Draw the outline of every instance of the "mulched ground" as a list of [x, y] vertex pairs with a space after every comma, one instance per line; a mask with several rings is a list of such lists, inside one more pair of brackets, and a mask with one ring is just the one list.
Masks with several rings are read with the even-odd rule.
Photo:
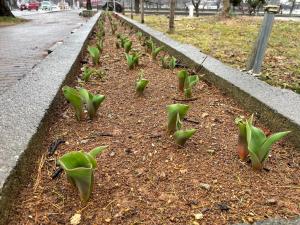
[[[73, 86], [83, 86], [93, 93], [105, 94], [106, 98], [98, 112], [98, 116], [92, 121], [85, 119], [79, 122], [75, 121], [73, 109], [67, 102], [61, 103], [56, 120], [51, 128], [43, 149], [45, 153], [40, 160], [33, 182], [23, 190], [11, 214], [10, 224], [70, 224], [70, 218], [76, 213], [81, 214], [81, 224], [205, 224], [209, 225], [230, 224], [241, 222], [251, 222], [272, 217], [292, 218], [300, 214], [300, 153], [284, 141], [273, 146], [272, 156], [266, 164], [267, 169], [260, 172], [252, 170], [249, 164], [240, 161], [236, 153], [238, 131], [233, 120], [239, 115], [249, 115], [229, 97], [213, 86], [202, 81], [195, 87], [193, 95], [198, 100], [187, 103], [191, 106], [183, 126], [197, 129], [196, 133], [184, 148], [178, 148], [166, 133], [166, 106], [176, 102], [172, 98], [183, 99], [178, 91], [176, 74], [180, 69], [171, 70], [161, 69], [159, 61], [153, 61], [147, 53], [143, 56], [139, 67], [128, 71], [123, 49], [115, 49], [116, 37], [111, 35], [108, 20], [106, 26], [105, 48], [101, 58], [101, 67], [107, 72], [104, 79], [92, 78], [86, 85], [74, 80]], [[86, 205], [81, 204], [77, 192], [67, 181], [65, 174], [54, 180], [50, 179], [55, 167], [55, 159], [69, 151], [83, 149], [87, 151], [99, 145], [109, 145], [109, 149], [97, 158], [98, 166], [95, 172], [95, 183], [92, 197]], [[144, 75], [150, 82], [143, 97], [135, 95], [134, 85], [142, 68]], [[59, 137], [67, 142], [60, 145], [54, 157], [47, 157], [46, 148]], [[117, 33], [129, 33], [135, 49], [145, 52], [132, 32], [119, 26]], [[203, 219], [196, 220], [194, 214], [203, 213]]]

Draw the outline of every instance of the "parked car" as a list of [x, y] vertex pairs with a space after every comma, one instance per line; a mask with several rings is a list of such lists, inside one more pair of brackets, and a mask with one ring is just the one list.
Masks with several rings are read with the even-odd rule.
[[50, 1], [43, 1], [41, 4], [41, 9], [43, 10], [47, 10], [51, 11], [53, 7]]
[[26, 2], [22, 2], [20, 5], [20, 10], [22, 11], [28, 9], [28, 4], [30, 3]]
[[[104, 10], [108, 9], [109, 11], [113, 11], [114, 7], [114, 5], [113, 1], [110, 1], [106, 2], [102, 8]], [[121, 3], [117, 1], [115, 1], [116, 12], [120, 12], [119, 13], [123, 12], [124, 9]]]
[[33, 1], [34, 2], [29, 2], [28, 5], [27, 9], [30, 11], [30, 10], [34, 10], [38, 11], [40, 4], [39, 2]]

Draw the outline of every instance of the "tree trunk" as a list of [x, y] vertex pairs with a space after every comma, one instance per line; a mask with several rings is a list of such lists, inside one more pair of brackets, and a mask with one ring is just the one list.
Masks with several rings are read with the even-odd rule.
[[174, 33], [175, 29], [174, 19], [175, 15], [175, 8], [176, 0], [170, 0], [170, 9], [169, 24], [169, 31], [167, 32], [172, 33]]
[[290, 11], [289, 15], [290, 14], [291, 15], [293, 10], [294, 10], [295, 5], [296, 1], [297, 0], [293, 0], [292, 5]]
[[144, 21], [144, 0], [141, 0], [141, 22], [143, 25]]
[[139, 0], [134, 0], [135, 2], [134, 6], [135, 10], [135, 13], [138, 14], [139, 12]]
[[7, 16], [14, 17], [14, 16], [11, 12], [9, 8], [6, 3], [6, 0], [0, 0], [0, 16]]
[[222, 17], [227, 18], [229, 17], [230, 5], [230, 0], [223, 0], [223, 4]]
[[[131, 7], [130, 5], [131, 9], [131, 19], [133, 19], [133, 0], [130, 0]], [[125, 10], [125, 9], [124, 8], [124, 10]]]
[[199, 7], [198, 5], [195, 9], [196, 13], [196, 17], [199, 17]]
[[91, 0], [87, 0], [86, 5], [86, 9], [88, 10], [92, 10]]

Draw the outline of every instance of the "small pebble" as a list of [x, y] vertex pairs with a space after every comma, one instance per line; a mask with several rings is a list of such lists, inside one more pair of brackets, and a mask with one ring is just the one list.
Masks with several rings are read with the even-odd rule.
[[109, 155], [112, 157], [115, 156], [116, 153], [112, 151], [112, 153], [111, 151]]
[[212, 188], [211, 187], [209, 184], [204, 183], [200, 183], [199, 187], [200, 186], [203, 190], [204, 189], [208, 191]]
[[277, 205], [277, 203], [278, 203], [276, 199], [270, 198], [272, 199], [267, 199], [266, 202], [267, 205]]
[[198, 214], [194, 214], [194, 216], [196, 220], [200, 220], [203, 219], [203, 214], [201, 213], [196, 213]]

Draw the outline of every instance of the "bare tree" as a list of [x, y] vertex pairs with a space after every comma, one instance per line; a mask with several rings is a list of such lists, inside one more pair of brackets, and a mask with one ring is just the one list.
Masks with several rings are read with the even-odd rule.
[[199, 8], [201, 1], [202, 0], [192, 0], [192, 3], [195, 9], [196, 13], [196, 17], [199, 17]]
[[223, 4], [222, 15], [221, 13], [222, 17], [227, 18], [229, 17], [230, 7], [230, 0], [223, 0]]
[[170, 9], [169, 24], [169, 31], [167, 32], [172, 33], [174, 33], [175, 29], [175, 25], [174, 21], [175, 15], [175, 10], [176, 0], [170, 0]]
[[86, 5], [86, 9], [88, 10], [92, 10], [91, 0], [87, 0]]
[[144, 0], [141, 0], [141, 22], [143, 25], [144, 21]]
[[10, 10], [6, 3], [6, 0], [0, 0], [0, 16], [5, 16], [14, 17], [14, 16]]
[[292, 5], [290, 9], [290, 13], [289, 13], [291, 16], [293, 9], [294, 11], [295, 3], [296, 5], [296, 0], [289, 0], [289, 2], [292, 2]]
[[134, 2], [135, 13], [138, 14], [139, 13], [139, 9], [140, 5], [139, 7], [140, 0], [134, 0], [135, 4]]

